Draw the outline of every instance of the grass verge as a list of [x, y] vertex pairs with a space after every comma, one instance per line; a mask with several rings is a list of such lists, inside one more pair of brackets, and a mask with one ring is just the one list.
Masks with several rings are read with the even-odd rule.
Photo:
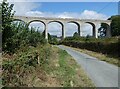
[[85, 73], [83, 69], [82, 71], [82, 69], [70, 55], [65, 51], [55, 47], [53, 47], [53, 51], [56, 53], [53, 53], [57, 55], [53, 55], [52, 59], [51, 63], [52, 62], [49, 66], [53, 66], [51, 67], [49, 67], [49, 73], [52, 75], [56, 76], [56, 79], [58, 79], [60, 84], [60, 86], [65, 87], [95, 87], [93, 83], [92, 82]]

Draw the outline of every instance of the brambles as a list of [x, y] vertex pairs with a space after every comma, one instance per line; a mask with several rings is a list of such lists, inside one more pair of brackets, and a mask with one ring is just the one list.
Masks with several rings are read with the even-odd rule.
[[28, 50], [27, 50], [23, 52], [19, 51], [19, 52], [15, 54], [17, 55], [10, 59], [4, 57], [2, 67], [3, 70], [2, 79], [3, 86], [26, 86], [28, 85], [21, 80], [24, 79], [31, 73], [33, 73], [33, 71], [35, 71], [38, 66], [39, 68], [39, 69], [43, 67], [44, 67], [44, 65], [48, 63], [47, 60], [48, 62], [47, 58], [48, 60], [50, 56], [51, 51], [50, 53], [50, 49], [49, 47], [51, 46], [47, 46], [47, 45], [42, 48], [41, 46], [40, 46], [36, 48], [37, 47], [28, 47]]

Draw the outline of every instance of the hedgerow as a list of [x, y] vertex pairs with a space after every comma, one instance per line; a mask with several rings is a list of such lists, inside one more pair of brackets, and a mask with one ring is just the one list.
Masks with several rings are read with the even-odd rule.
[[92, 38], [78, 37], [80, 38], [68, 37], [70, 38], [66, 38], [60, 43], [68, 46], [77, 47], [75, 48], [80, 48], [89, 50], [101, 53], [111, 56], [115, 57], [119, 57], [120, 56], [119, 51], [120, 37], [106, 38], [101, 38], [95, 39], [97, 38]]

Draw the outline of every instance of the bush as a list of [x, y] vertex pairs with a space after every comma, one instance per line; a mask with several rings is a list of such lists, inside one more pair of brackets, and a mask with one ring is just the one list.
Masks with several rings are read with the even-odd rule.
[[58, 42], [57, 38], [53, 37], [53, 39], [52, 37], [50, 41], [49, 39], [49, 43], [55, 45], [59, 44], [59, 40]]
[[[37, 48], [35, 47], [26, 47], [23, 52], [23, 50], [19, 50], [16, 55], [16, 56], [10, 59], [3, 59], [2, 68], [3, 71], [2, 76], [2, 80], [3, 86], [8, 86], [6, 87], [13, 86], [20, 86], [18, 87], [23, 86], [29, 86], [24, 83], [25, 81], [22, 80], [25, 79], [29, 76], [27, 75], [31, 74], [34, 71], [39, 67], [39, 68], [43, 68], [46, 63], [47, 65], [48, 61], [48, 60], [51, 54], [50, 50], [50, 46], [46, 46], [46, 45], [44, 46], [38, 46]], [[38, 49], [40, 50], [37, 50]]]
[[13, 34], [10, 39], [9, 37], [5, 43], [5, 45], [3, 51], [7, 52], [8, 53], [13, 53], [11, 54], [15, 53], [16, 49], [17, 50], [22, 46], [28, 45], [29, 46], [34, 46], [34, 47], [38, 45], [39, 44], [46, 44], [47, 42], [42, 35], [42, 34], [36, 31], [35, 30], [34, 28], [30, 29], [27, 27], [26, 26], [26, 25], [20, 23], [18, 24], [19, 23], [14, 24], [16, 23], [12, 24], [12, 32]]

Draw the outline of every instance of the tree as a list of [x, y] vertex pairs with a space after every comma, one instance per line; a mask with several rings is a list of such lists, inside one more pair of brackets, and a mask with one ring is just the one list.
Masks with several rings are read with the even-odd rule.
[[78, 36], [79, 38], [79, 35], [76, 31], [73, 35], [73, 37], [77, 38]]
[[0, 2], [0, 53], [2, 50], [2, 7]]
[[[51, 41], [52, 38], [49, 32], [48, 34], [48, 42]], [[42, 33], [42, 35], [45, 39], [45, 29]]]
[[114, 36], [120, 36], [120, 15], [115, 15], [117, 16], [110, 16], [112, 17], [108, 19], [112, 20], [111, 25], [111, 35]]
[[[111, 25], [111, 35], [114, 36], [120, 36], [120, 15], [116, 15], [114, 16], [110, 16], [112, 17], [108, 18], [108, 20], [112, 20]], [[107, 26], [106, 24], [102, 23], [100, 28], [98, 29], [100, 34], [100, 37], [102, 37], [106, 36], [106, 32]]]
[[8, 1], [4, 0], [3, 1], [1, 5], [2, 9], [2, 40], [3, 44], [2, 42], [3, 51], [5, 47], [6, 49], [7, 44], [5, 43], [10, 41], [9, 38], [11, 38], [12, 34], [13, 36], [12, 30], [11, 23], [13, 19], [14, 13], [16, 12], [12, 12], [14, 4], [13, 6], [13, 4], [9, 5], [10, 4], [6, 2]]
[[105, 23], [102, 23], [100, 28], [98, 30], [99, 34], [100, 32], [100, 37], [105, 37], [106, 36], [106, 32], [107, 26]]
[[48, 35], [48, 41], [49, 43], [52, 39], [51, 35], [50, 34], [49, 32]]

